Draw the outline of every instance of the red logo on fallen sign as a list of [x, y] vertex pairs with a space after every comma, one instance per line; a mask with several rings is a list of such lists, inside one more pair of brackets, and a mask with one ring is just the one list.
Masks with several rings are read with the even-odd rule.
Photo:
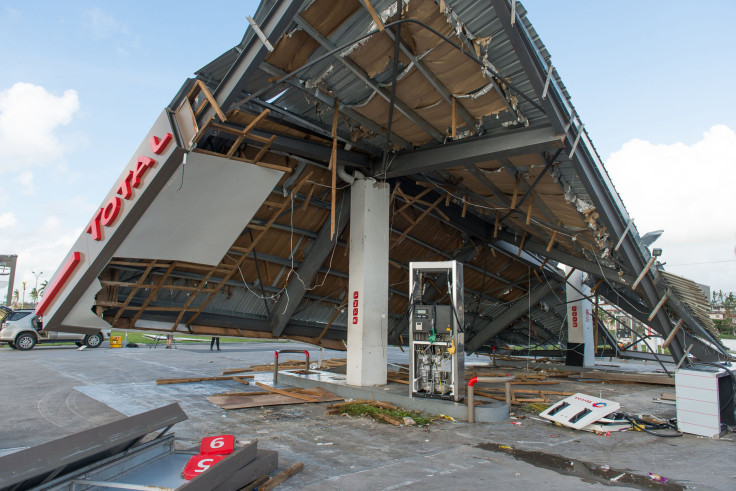
[[[98, 209], [86, 230], [86, 233], [91, 234], [94, 240], [98, 241], [102, 240], [102, 228], [112, 226], [119, 215], [122, 208], [123, 201], [117, 196], [112, 196], [104, 206]], [[130, 200], [133, 196], [133, 189], [141, 188], [142, 180], [149, 169], [156, 164], [155, 160], [146, 156], [138, 156], [135, 169], [130, 170], [117, 189], [116, 194], [121, 196], [125, 200]], [[159, 155], [163, 152], [171, 141], [173, 137], [171, 133], [168, 133], [161, 139], [153, 135], [149, 141], [149, 145], [153, 153]]]

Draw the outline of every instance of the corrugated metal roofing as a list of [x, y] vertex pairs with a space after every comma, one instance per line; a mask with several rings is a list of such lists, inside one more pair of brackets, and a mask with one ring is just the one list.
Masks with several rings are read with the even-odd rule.
[[[462, 152], [461, 142], [488, 141], [535, 128], [549, 128], [561, 134], [537, 150], [513, 151], [488, 159], [418, 171], [389, 178], [393, 191], [392, 240], [411, 231], [390, 253], [392, 333], [397, 338], [408, 303], [405, 286], [409, 261], [456, 258], [465, 264], [466, 310], [477, 333], [536, 285], [563, 277], [556, 261], [565, 260], [605, 280], [612, 289], [628, 287], [650, 257], [633, 224], [625, 234], [621, 229], [631, 220], [572, 104], [558, 73], [554, 72], [546, 101], [541, 98], [529, 62], [546, 74], [550, 55], [517, 1], [517, 23], [510, 30], [506, 13], [495, 11], [509, 4], [499, 0], [404, 0], [402, 14], [416, 21], [403, 23], [396, 110], [389, 126], [389, 96], [393, 79], [394, 43], [386, 30], [361, 39], [376, 26], [369, 12], [358, 0], [316, 0], [302, 3], [299, 13], [272, 42], [276, 49], [268, 54], [248, 28], [242, 42], [195, 73], [216, 95], [224, 79], [234, 72], [249, 49], [259, 53], [236, 93], [225, 95], [236, 104], [224, 108], [228, 126], [239, 132], [266, 107], [272, 112], [257, 129], [264, 135], [287, 136], [299, 142], [276, 144], [263, 157], [270, 165], [289, 166], [296, 175], [306, 161], [313, 175], [293, 202], [266, 231], [262, 229], [284, 197], [289, 177], [285, 176], [231, 249], [233, 257], [250, 247], [254, 233], [264, 232], [264, 240], [222, 291], [211, 297], [194, 289], [173, 291], [150, 302], [150, 307], [187, 306], [190, 311], [204, 304], [202, 313], [181, 315], [181, 324], [193, 330], [229, 319], [248, 333], [266, 331], [274, 306], [293, 277], [292, 268], [313, 252], [310, 248], [319, 230], [329, 222], [329, 174], [326, 170], [335, 99], [343, 111], [337, 126], [339, 151], [362, 158], [364, 164], [345, 161], [348, 171], [358, 168], [381, 179], [379, 166], [390, 125], [393, 141], [387, 158], [391, 163], [426, 149], [437, 150], [451, 143]], [[347, 288], [349, 227], [302, 299], [284, 336], [344, 340], [346, 315], [339, 310]], [[531, 338], [536, 329], [538, 343], [564, 340], [565, 305], [556, 292], [527, 309], [525, 325], [523, 312], [499, 337]], [[144, 303], [149, 292], [121, 284], [136, 277], [117, 272], [113, 263], [102, 276], [111, 290], [105, 300], [106, 317], [126, 318]], [[225, 154], [235, 137], [209, 127], [199, 111], [197, 151]], [[254, 19], [260, 25], [285, 2], [273, 0], [261, 3]], [[370, 2], [386, 23], [396, 20], [393, 0]], [[655, 270], [645, 277], [643, 290], [636, 293], [644, 304], [656, 302], [651, 285], [658, 274]], [[450, 95], [459, 106], [458, 134], [453, 140]], [[658, 316], [655, 327], [665, 334], [676, 319]], [[178, 314], [152, 310], [134, 315], [159, 319]], [[190, 274], [194, 283], [207, 273], [180, 266], [175, 271]], [[412, 225], [432, 203], [441, 201], [418, 228]], [[675, 295], [687, 304], [692, 293], [677, 283]], [[246, 143], [243, 156], [252, 159], [261, 144]], [[191, 86], [189, 82], [170, 107], [176, 110]], [[698, 302], [689, 307], [693, 316], [704, 323]], [[613, 250], [621, 234], [632, 247]], [[408, 56], [418, 60], [432, 76], [426, 78]], [[427, 23], [448, 38], [442, 40], [425, 29]], [[559, 100], [558, 114], [550, 113], [550, 99]], [[323, 57], [330, 46], [340, 47], [336, 56]], [[312, 145], [308, 157], [301, 153], [300, 142]], [[181, 276], [172, 275], [171, 285], [183, 287]], [[233, 260], [225, 257], [219, 268], [232, 268]], [[271, 299], [264, 301], [257, 293], [262, 286]], [[471, 129], [463, 120], [469, 115], [477, 120]], [[677, 339], [672, 351], [683, 350]], [[210, 275], [213, 282], [225, 273]], [[450, 43], [463, 47], [455, 52]]]

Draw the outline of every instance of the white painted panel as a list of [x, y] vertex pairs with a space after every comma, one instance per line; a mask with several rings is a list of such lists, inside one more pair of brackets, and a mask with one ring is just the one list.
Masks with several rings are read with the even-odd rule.
[[98, 279], [95, 279], [79, 300], [74, 306], [64, 320], [63, 325], [68, 326], [101, 329], [110, 329], [111, 325], [95, 314], [92, 310], [94, 303], [95, 297], [102, 287]]
[[714, 402], [705, 402], [701, 400], [682, 397], [678, 396], [676, 401], [676, 405], [678, 413], [682, 412], [686, 412], [692, 415], [697, 415], [710, 416], [716, 418], [716, 422], [719, 418], [719, 410], [718, 401]]
[[699, 421], [699, 423], [691, 422], [683, 422], [678, 420], [678, 428], [681, 432], [713, 438], [719, 437], [720, 433], [719, 428], [708, 424], [708, 421]]
[[183, 184], [181, 167], [173, 176], [142, 217], [117, 251], [117, 257], [131, 258], [177, 260], [214, 265], [218, 263], [250, 220], [282, 176], [283, 172], [227, 159], [194, 153], [190, 153], [183, 169]]

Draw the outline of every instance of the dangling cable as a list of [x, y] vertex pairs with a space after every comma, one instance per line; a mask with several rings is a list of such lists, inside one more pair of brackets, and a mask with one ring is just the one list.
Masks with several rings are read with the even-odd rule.
[[[392, 129], [392, 122], [396, 96], [396, 89], [398, 78], [398, 73], [399, 51], [401, 39], [401, 22], [395, 26], [394, 31], [395, 41], [392, 74], [393, 79], [392, 84], [387, 125], [386, 137], [381, 168], [385, 176], [390, 145], [390, 141]], [[396, 1], [398, 21], [401, 20], [402, 10], [401, 0]]]

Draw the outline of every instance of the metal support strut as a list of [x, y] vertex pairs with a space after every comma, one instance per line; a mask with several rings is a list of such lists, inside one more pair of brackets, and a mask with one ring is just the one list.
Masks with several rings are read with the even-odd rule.
[[473, 377], [468, 382], [467, 400], [468, 408], [468, 423], [474, 423], [474, 386], [477, 382], [492, 383], [498, 383], [505, 382], [505, 397], [507, 406], [510, 408], [511, 404], [511, 381], [515, 379], [515, 376], [506, 376], [504, 377]]
[[275, 362], [274, 363], [274, 374], [273, 381], [275, 385], [277, 382], [278, 373], [279, 357], [279, 353], [304, 353], [306, 357], [306, 366], [305, 370], [308, 371], [310, 366], [310, 356], [307, 350], [282, 349], [283, 350], [278, 350], [274, 351]]

